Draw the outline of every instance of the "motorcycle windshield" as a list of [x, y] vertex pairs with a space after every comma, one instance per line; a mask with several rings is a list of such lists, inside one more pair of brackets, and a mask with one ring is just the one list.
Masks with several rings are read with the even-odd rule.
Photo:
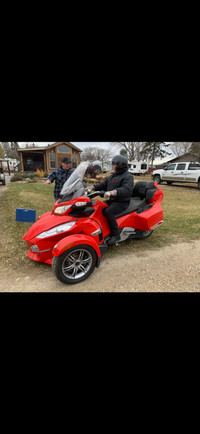
[[78, 192], [78, 196], [82, 195], [84, 191], [83, 179], [86, 171], [89, 164], [89, 162], [83, 162], [79, 164], [79, 165], [74, 171], [64, 184], [61, 191], [60, 196], [66, 196], [73, 194], [73, 198], [76, 197]]

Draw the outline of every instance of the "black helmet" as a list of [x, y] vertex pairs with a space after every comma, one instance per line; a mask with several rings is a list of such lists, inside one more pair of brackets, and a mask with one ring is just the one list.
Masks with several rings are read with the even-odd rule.
[[117, 155], [115, 156], [114, 156], [112, 160], [112, 164], [116, 164], [116, 169], [118, 172], [123, 171], [127, 169], [128, 169], [128, 162], [127, 158], [121, 155]]

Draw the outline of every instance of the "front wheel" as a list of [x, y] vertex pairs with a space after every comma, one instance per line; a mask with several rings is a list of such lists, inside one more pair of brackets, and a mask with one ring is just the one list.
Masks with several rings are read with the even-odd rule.
[[52, 268], [53, 272], [60, 281], [66, 284], [73, 284], [78, 283], [84, 280], [89, 277], [89, 276], [93, 271], [96, 265], [97, 261], [97, 257], [96, 253], [93, 248], [87, 245], [79, 245], [73, 247], [66, 251], [61, 255], [57, 257], [53, 256]]
[[198, 182], [198, 188], [200, 191], [200, 179]]

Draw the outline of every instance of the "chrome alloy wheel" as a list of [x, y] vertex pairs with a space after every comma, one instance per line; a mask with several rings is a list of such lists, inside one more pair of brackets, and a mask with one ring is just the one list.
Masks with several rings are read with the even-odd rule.
[[78, 248], [69, 253], [64, 260], [62, 264], [62, 272], [65, 277], [69, 279], [74, 280], [78, 279], [84, 276], [90, 269], [93, 263], [93, 259], [91, 253], [87, 250]]

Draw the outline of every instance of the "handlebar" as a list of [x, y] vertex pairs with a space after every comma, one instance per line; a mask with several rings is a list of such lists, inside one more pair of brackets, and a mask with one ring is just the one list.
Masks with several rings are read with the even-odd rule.
[[92, 191], [91, 193], [87, 193], [86, 191], [86, 196], [90, 198], [93, 198], [97, 196], [104, 197], [104, 193], [106, 193], [102, 190], [100, 191]]

